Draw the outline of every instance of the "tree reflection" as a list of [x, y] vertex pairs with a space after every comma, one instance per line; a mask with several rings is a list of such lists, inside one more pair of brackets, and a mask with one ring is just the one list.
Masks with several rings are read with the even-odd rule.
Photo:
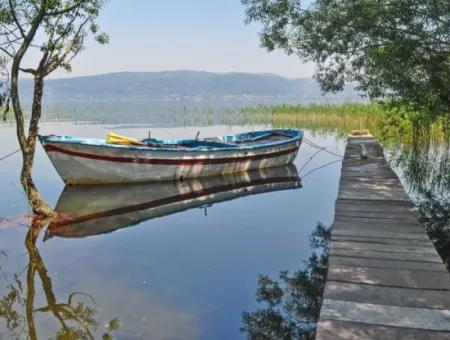
[[[36, 244], [37, 238], [46, 223], [35, 217], [25, 239], [25, 245], [29, 258], [26, 273], [26, 289], [18, 275], [14, 275], [14, 280], [8, 283], [7, 292], [0, 300], [0, 320], [3, 320], [6, 326], [7, 338], [22, 339], [20, 338], [38, 339], [38, 333], [35, 321], [36, 314], [47, 313], [53, 316], [59, 328], [52, 339], [95, 339], [95, 333], [99, 326], [96, 320], [96, 311], [91, 305], [80, 301], [81, 296], [87, 297], [93, 305], [95, 300], [87, 294], [80, 292], [75, 292], [69, 295], [67, 299], [59, 302], [53, 291], [52, 282]], [[46, 302], [45, 306], [37, 308], [35, 306], [37, 277], [41, 283]], [[102, 335], [102, 339], [112, 339], [112, 333], [120, 327], [117, 319], [113, 319], [106, 326], [106, 330]], [[5, 333], [0, 333], [1, 340]]]
[[246, 332], [248, 339], [268, 340], [313, 339], [315, 334], [316, 325], [319, 315], [322, 302], [322, 296], [325, 284], [328, 263], [330, 236], [330, 228], [326, 228], [320, 221], [310, 237], [310, 243], [313, 250], [312, 254], [304, 264], [303, 268], [295, 272], [281, 271], [278, 279], [272, 279], [265, 275], [259, 276], [256, 300], [264, 306], [253, 312], [243, 312], [242, 317], [243, 321], [242, 332]]

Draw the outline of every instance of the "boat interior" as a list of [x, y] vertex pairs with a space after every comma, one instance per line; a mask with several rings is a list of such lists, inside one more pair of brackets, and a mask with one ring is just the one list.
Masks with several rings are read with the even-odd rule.
[[256, 131], [220, 137], [209, 137], [201, 139], [169, 140], [162, 140], [151, 138], [143, 139], [141, 142], [148, 146], [174, 147], [195, 148], [227, 148], [231, 147], [254, 146], [292, 139], [301, 136], [301, 132], [297, 130], [277, 130]]
[[87, 145], [98, 146], [115, 145], [119, 146], [140, 147], [159, 148], [167, 150], [170, 149], [188, 149], [209, 150], [241, 148], [253, 148], [279, 142], [296, 140], [302, 138], [303, 132], [299, 130], [287, 129], [274, 129], [270, 130], [255, 131], [220, 137], [216, 137], [198, 138], [199, 132], [196, 138], [192, 139], [165, 140], [153, 138], [146, 138], [141, 140], [113, 133], [109, 133], [106, 139], [100, 139], [84, 138], [71, 136], [39, 135], [40, 142], [44, 144], [49, 142], [82, 144]]

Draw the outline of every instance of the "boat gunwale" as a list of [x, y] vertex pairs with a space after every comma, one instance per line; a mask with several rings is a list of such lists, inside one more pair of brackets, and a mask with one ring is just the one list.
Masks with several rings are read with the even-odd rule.
[[[62, 144], [71, 144], [95, 147], [100, 147], [112, 149], [136, 151], [152, 151], [175, 152], [193, 152], [206, 153], [222, 151], [238, 151], [255, 150], [288, 144], [299, 141], [303, 138], [304, 134], [302, 130], [290, 129], [271, 129], [269, 130], [263, 130], [253, 131], [250, 133], [279, 132], [284, 132], [293, 133], [293, 137], [278, 141], [275, 141], [268, 143], [252, 145], [239, 145], [227, 147], [198, 147], [184, 148], [141, 146], [135, 146], [112, 144], [108, 144], [105, 140], [77, 137], [77, 139], [69, 139], [73, 136], [51, 135], [37, 135], [42, 145], [53, 143]], [[246, 134], [249, 132], [244, 132], [244, 133], [222, 136], [221, 139], [231, 138], [240, 135]], [[176, 140], [170, 140], [173, 144]], [[179, 141], [187, 141], [185, 140], [178, 140]]]

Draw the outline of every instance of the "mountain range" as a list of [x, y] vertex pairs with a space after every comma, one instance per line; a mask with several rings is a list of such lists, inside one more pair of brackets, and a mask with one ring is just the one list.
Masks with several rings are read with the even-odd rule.
[[[45, 103], [55, 103], [79, 101], [87, 102], [94, 101], [131, 101], [192, 99], [197, 100], [222, 100], [235, 99], [242, 100], [258, 98], [289, 98], [304, 102], [320, 101], [324, 98], [316, 80], [308, 78], [291, 79], [272, 74], [230, 73], [215, 73], [200, 71], [163, 71], [159, 72], [122, 72], [80, 77], [53, 79], [47, 79], [45, 83], [44, 98]], [[342, 93], [325, 96], [332, 101], [342, 101], [361, 100], [353, 85], [348, 85]], [[29, 102], [32, 97], [33, 83], [31, 79], [21, 79], [21, 90], [24, 101]]]

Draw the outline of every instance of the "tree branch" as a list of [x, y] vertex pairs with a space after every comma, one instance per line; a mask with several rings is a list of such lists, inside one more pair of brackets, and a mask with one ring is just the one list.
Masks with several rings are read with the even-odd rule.
[[15, 57], [14, 56], [13, 54], [8, 51], [8, 50], [3, 47], [0, 46], [0, 51], [1, 51], [6, 54], [11, 58]]
[[[60, 15], [65, 14], [73, 10], [82, 5], [82, 3], [78, 3], [59, 11], [51, 11], [47, 13], [47, 16], [56, 16]], [[87, 1], [82, 1], [85, 2]]]
[[[45, 75], [48, 75], [61, 65], [67, 57], [72, 50], [82, 31], [85, 25], [89, 22], [90, 18], [89, 15], [80, 25], [77, 31], [73, 37], [71, 41], [67, 46], [65, 50], [60, 57], [55, 56], [55, 61], [46, 65], [47, 70], [45, 71]], [[73, 54], [76, 55], [76, 53]]]
[[[30, 29], [26, 35], [24, 35], [24, 39], [18, 51], [14, 57], [11, 68], [11, 92], [12, 104], [14, 111], [16, 122], [16, 127], [19, 144], [24, 155], [28, 153], [29, 148], [25, 134], [24, 119], [23, 113], [20, 102], [20, 98], [18, 88], [18, 78], [20, 69], [20, 65], [23, 58], [36, 33], [36, 32], [44, 17], [45, 13], [46, 0], [42, 0], [41, 7], [37, 15], [33, 20]], [[11, 0], [9, 0], [9, 1], [11, 5]]]
[[31, 74], [36, 75], [37, 71], [37, 70], [30, 68], [19, 68], [19, 70], [25, 73], [27, 73]]
[[14, 21], [22, 36], [24, 39], [26, 36], [23, 28], [19, 22], [19, 21], [16, 14], [14, 7], [15, 7], [15, 4], [13, 4], [13, 0], [8, 0], [11, 14]]

